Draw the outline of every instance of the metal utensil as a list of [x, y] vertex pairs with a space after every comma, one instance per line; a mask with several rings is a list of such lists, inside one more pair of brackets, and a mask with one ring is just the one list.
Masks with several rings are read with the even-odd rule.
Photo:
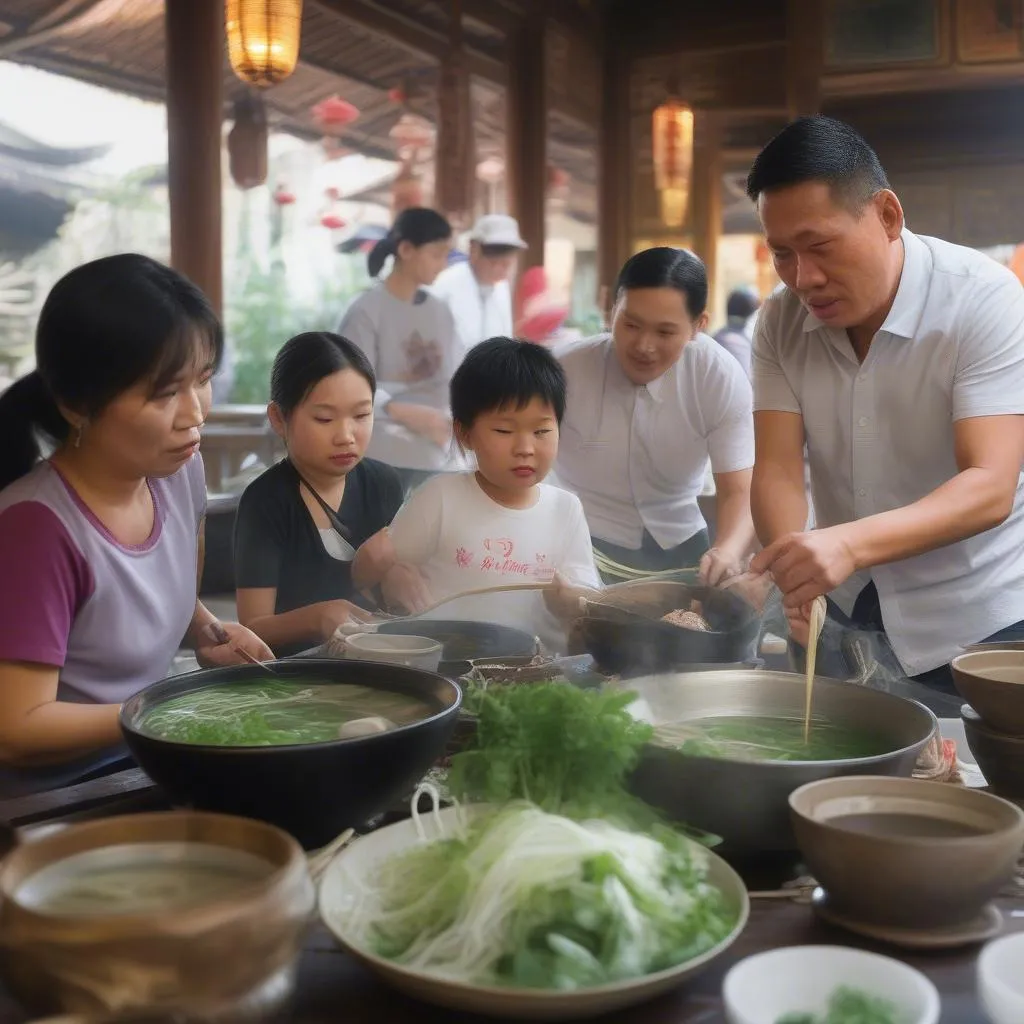
[[277, 677], [278, 673], [265, 662], [261, 661], [238, 645], [232, 645], [231, 639], [228, 633], [219, 622], [214, 622], [209, 627], [210, 632], [220, 644], [231, 645], [233, 652], [240, 656], [243, 660], [261, 669], [272, 677]]

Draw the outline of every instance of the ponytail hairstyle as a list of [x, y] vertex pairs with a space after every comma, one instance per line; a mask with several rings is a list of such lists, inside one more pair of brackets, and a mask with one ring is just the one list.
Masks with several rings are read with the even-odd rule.
[[99, 416], [110, 402], [140, 382], [147, 382], [155, 395], [194, 362], [199, 345], [216, 367], [224, 350], [221, 324], [204, 294], [181, 274], [141, 254], [119, 254], [86, 263], [69, 272], [53, 286], [42, 308], [36, 330], [35, 352], [37, 368], [11, 385], [0, 397], [0, 489], [26, 474], [42, 456], [43, 448], [67, 442], [71, 428], [61, 408], [90, 419]]
[[400, 245], [404, 240], [417, 248], [436, 242], [447, 240], [452, 237], [452, 228], [447, 219], [435, 210], [422, 207], [410, 207], [401, 212], [387, 235], [376, 244], [369, 254], [367, 264], [370, 277], [377, 278], [388, 256], [396, 256]]

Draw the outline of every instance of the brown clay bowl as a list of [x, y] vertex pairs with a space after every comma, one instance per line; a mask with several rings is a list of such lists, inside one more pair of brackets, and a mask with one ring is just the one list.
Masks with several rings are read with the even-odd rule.
[[[60, 1012], [97, 1018], [113, 1011], [194, 1018], [212, 1022], [257, 1019], [273, 1013], [285, 1003], [294, 984], [298, 954], [315, 909], [315, 892], [308, 862], [296, 840], [279, 829], [248, 819], [187, 811], [122, 816], [77, 824], [17, 846], [0, 866], [0, 972], [10, 991], [37, 1015]], [[157, 909], [153, 883], [129, 882], [132, 865], [158, 862], [175, 864], [189, 855], [219, 863], [227, 872], [244, 863], [246, 871], [234, 883], [174, 908]], [[136, 894], [112, 913], [48, 903], [46, 893], [60, 890], [61, 880], [99, 867], [118, 872], [117, 885]]]
[[971, 705], [986, 724], [1002, 733], [1024, 737], [1024, 650], [994, 647], [970, 651], [952, 659], [951, 668], [957, 691]]
[[1003, 733], [987, 724], [970, 705], [966, 704], [961, 707], [961, 716], [968, 745], [991, 791], [997, 795], [1012, 800], [1024, 799], [1024, 737]]
[[837, 914], [867, 924], [914, 929], [953, 926], [969, 921], [1012, 878], [1024, 841], [1024, 813], [1012, 803], [984, 792], [944, 783], [876, 776], [847, 776], [810, 783], [794, 791], [789, 798], [792, 820], [799, 848], [813, 876], [827, 891], [830, 906]]

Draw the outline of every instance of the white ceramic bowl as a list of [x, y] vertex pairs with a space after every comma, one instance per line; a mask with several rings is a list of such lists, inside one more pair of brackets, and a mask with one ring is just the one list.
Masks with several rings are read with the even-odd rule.
[[979, 956], [977, 969], [978, 989], [983, 1008], [993, 1024], [1021, 1024], [1024, 1020], [1024, 933], [1014, 933], [995, 940], [986, 945]]
[[[347, 928], [350, 909], [359, 901], [367, 898], [364, 881], [386, 858], [409, 849], [420, 841], [411, 819], [378, 830], [360, 838], [338, 854], [323, 876], [320, 891], [320, 915], [341, 946], [398, 990], [423, 1001], [446, 1008], [519, 1021], [558, 1021], [592, 1017], [638, 1004], [679, 986], [687, 977], [697, 974], [729, 947], [745, 926], [749, 912], [749, 899], [743, 881], [723, 859], [709, 852], [708, 880], [723, 892], [737, 912], [738, 920], [731, 934], [715, 947], [681, 965], [646, 976], [575, 991], [480, 986], [449, 981], [421, 970], [414, 970], [378, 956], [357, 944]], [[440, 811], [440, 825], [446, 835], [452, 830], [457, 809], [450, 808]]]
[[[847, 947], [807, 945], [781, 948], [749, 957], [736, 964], [726, 975], [723, 992], [727, 1021], [731, 1024], [774, 1024], [783, 1014], [799, 1012], [824, 1014], [833, 991], [842, 986], [858, 989], [889, 1001], [903, 1013], [906, 1024], [938, 1024], [940, 1012], [940, 1000], [935, 986], [920, 972], [892, 958]], [[1014, 1024], [1024, 1022], [1021, 1016]]]
[[442, 656], [443, 644], [430, 638], [406, 635], [371, 633], [357, 633], [345, 638], [346, 657], [355, 659], [394, 664], [436, 672]]

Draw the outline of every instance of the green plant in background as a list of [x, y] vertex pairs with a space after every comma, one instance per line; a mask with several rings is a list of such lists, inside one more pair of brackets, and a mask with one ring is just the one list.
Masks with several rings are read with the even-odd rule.
[[227, 335], [234, 367], [234, 379], [230, 402], [242, 404], [264, 404], [268, 401], [270, 371], [274, 358], [284, 342], [294, 335], [305, 331], [333, 330], [347, 305], [360, 287], [353, 274], [340, 275], [322, 285], [320, 292], [312, 301], [300, 302], [291, 294], [283, 267], [275, 261], [268, 270], [251, 261], [238, 292], [229, 298], [225, 318]]

